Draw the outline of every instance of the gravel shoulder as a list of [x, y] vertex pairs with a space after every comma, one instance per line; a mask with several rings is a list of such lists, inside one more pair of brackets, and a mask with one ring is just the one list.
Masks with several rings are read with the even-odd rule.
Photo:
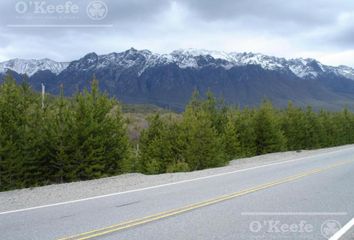
[[171, 173], [156, 175], [146, 175], [138, 173], [125, 174], [113, 177], [105, 178], [94, 180], [61, 184], [50, 185], [46, 186], [28, 189], [24, 189], [5, 192], [0, 192], [0, 213], [7, 211], [44, 205], [74, 200], [108, 194], [125, 191], [148, 187], [163, 184], [170, 183], [222, 173], [278, 162], [286, 161], [331, 152], [354, 147], [354, 145], [346, 145], [338, 147], [315, 150], [309, 150], [298, 152], [293, 151], [278, 153], [274, 153], [248, 158], [239, 159], [231, 161], [229, 165], [223, 167], [184, 173]]

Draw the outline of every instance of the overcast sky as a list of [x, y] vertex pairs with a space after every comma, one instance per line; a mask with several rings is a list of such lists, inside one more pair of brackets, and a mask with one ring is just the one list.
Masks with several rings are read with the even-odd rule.
[[[36, 1], [0, 0], [0, 61], [16, 58], [49, 58], [59, 61], [68, 61], [79, 58], [89, 52], [95, 52], [99, 54], [122, 51], [132, 47], [139, 49], [148, 49], [154, 52], [167, 53], [179, 48], [198, 48], [203, 49], [242, 52], [257, 52], [281, 57], [292, 58], [298, 57], [313, 58], [330, 65], [346, 65], [354, 67], [354, 0], [185, 0], [172, 1], [168, 0], [105, 0], [106, 7], [100, 2], [94, 4], [88, 0], [58, 0]], [[58, 7], [54, 11], [51, 6], [47, 8], [50, 3]]]

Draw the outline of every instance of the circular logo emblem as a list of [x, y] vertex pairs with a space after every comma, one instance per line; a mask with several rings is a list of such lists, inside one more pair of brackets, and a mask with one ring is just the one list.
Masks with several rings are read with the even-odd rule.
[[324, 237], [328, 239], [334, 235], [335, 233], [341, 229], [341, 225], [338, 221], [334, 220], [326, 220], [321, 226], [321, 233]]
[[106, 3], [100, 0], [94, 0], [96, 1], [91, 1], [88, 5], [86, 10], [87, 10], [87, 16], [93, 20], [100, 20], [104, 19], [107, 15], [108, 11], [108, 7], [107, 7]]

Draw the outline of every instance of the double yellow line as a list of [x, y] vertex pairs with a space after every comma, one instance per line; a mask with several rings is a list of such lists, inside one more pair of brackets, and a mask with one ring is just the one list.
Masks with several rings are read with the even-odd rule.
[[224, 201], [255, 192], [273, 187], [282, 184], [294, 181], [308, 176], [327, 171], [336, 167], [340, 166], [354, 162], [353, 160], [349, 161], [345, 161], [322, 168], [317, 168], [310, 171], [299, 174], [274, 181], [254, 187], [237, 192], [220, 196], [218, 197], [183, 207], [162, 212], [156, 214], [133, 220], [113, 225], [103, 228], [87, 232], [72, 236], [59, 239], [57, 240], [83, 240], [90, 239], [122, 230], [126, 229], [151, 222], [190, 211]]

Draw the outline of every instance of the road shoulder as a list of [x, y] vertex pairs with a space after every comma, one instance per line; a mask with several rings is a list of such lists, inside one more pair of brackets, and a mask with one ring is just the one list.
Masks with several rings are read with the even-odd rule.
[[113, 194], [118, 192], [133, 191], [139, 189], [149, 188], [163, 184], [165, 185], [207, 177], [214, 175], [223, 174], [239, 170], [257, 167], [269, 164], [274, 164], [289, 161], [303, 160], [303, 158], [307, 158], [321, 154], [325, 154], [342, 150], [353, 148], [354, 145], [347, 145], [338, 147], [298, 152], [293, 151], [289, 152], [275, 153], [249, 158], [245, 158], [231, 161], [229, 165], [224, 167], [184, 173], [174, 173], [155, 175], [145, 175], [136, 173], [119, 175], [118, 176], [87, 181], [52, 185], [28, 189], [24, 189], [5, 192], [0, 192], [0, 213], [20, 209], [53, 204], [70, 201], [75, 201], [81, 199], [92, 198], [103, 195]]

